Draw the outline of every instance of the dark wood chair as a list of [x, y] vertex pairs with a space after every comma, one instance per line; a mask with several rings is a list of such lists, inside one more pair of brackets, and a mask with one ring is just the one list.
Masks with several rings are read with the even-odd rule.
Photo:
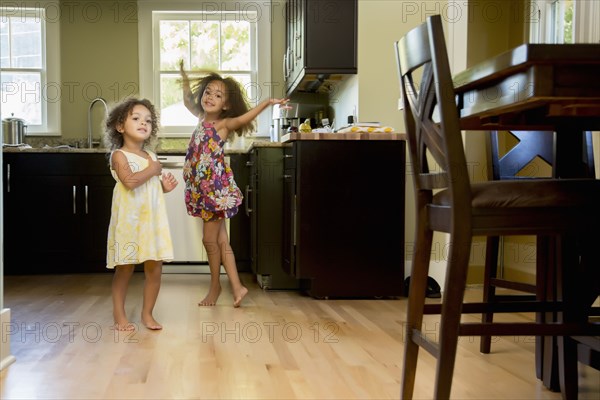
[[[554, 132], [526, 131], [509, 131], [505, 133], [508, 142], [515, 143], [505, 154], [501, 150], [501, 138], [502, 132], [491, 131], [489, 137], [490, 148], [491, 180], [506, 180], [550, 178], [554, 176]], [[536, 271], [536, 283], [528, 283], [511, 280], [499, 275], [498, 271], [499, 259], [499, 246], [501, 238], [497, 236], [487, 236], [483, 289], [483, 302], [514, 301], [522, 300], [529, 301], [543, 297], [547, 286], [546, 266], [537, 266]], [[595, 170], [591, 132], [584, 132], [582, 158], [585, 165], [585, 176], [591, 178], [595, 178]], [[542, 379], [543, 340], [538, 337], [536, 341], [536, 374], [538, 378]], [[536, 247], [542, 257], [550, 250], [548, 239], [539, 236]], [[487, 354], [491, 351], [491, 336], [481, 336], [480, 351]], [[531, 295], [507, 294], [496, 294], [496, 288], [502, 288], [530, 294]], [[493, 322], [493, 313], [489, 312], [482, 315], [482, 322]], [[540, 172], [539, 163], [534, 163], [534, 159], [538, 159], [548, 167], [545, 172]], [[539, 320], [543, 322], [543, 315], [538, 315]]]
[[[584, 283], [591, 268], [580, 260], [588, 260], [586, 243], [593, 243], [600, 220], [600, 182], [590, 179], [494, 181], [472, 184], [469, 179], [452, 79], [450, 72], [440, 15], [429, 17], [425, 23], [407, 33], [395, 46], [398, 63], [416, 201], [416, 232], [408, 303], [401, 397], [409, 400], [413, 395], [419, 349], [423, 348], [436, 358], [435, 398], [450, 398], [458, 337], [466, 335], [523, 335], [560, 336], [560, 366], [571, 363], [576, 351], [576, 343], [569, 335], [596, 336], [600, 331], [600, 326], [589, 322], [587, 299], [581, 299], [588, 288], [576, 286]], [[540, 302], [463, 303], [472, 236], [528, 235], [557, 237], [556, 270], [559, 291]], [[434, 230], [449, 233], [449, 241], [446, 274], [441, 304], [424, 304]], [[468, 323], [460, 321], [463, 313], [482, 313], [487, 312], [557, 312], [557, 322], [549, 323], [532, 322]], [[435, 341], [429, 331], [422, 331], [423, 314], [440, 314], [439, 332]], [[566, 381], [561, 383], [566, 398], [577, 396], [577, 375], [564, 374]]]

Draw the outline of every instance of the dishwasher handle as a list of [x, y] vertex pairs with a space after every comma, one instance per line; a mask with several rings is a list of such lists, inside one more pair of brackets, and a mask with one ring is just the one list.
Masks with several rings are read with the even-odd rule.
[[178, 169], [183, 168], [184, 164], [183, 162], [161, 162], [163, 169]]

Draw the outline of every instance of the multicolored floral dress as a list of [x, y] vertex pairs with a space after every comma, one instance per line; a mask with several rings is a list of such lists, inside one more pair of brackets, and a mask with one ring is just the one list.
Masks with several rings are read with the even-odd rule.
[[232, 169], [225, 163], [225, 156], [223, 148], [225, 141], [220, 137], [212, 124], [201, 121], [193, 133], [189, 144], [183, 169], [183, 175], [185, 183], [185, 201], [188, 214], [192, 216], [199, 217], [206, 221], [213, 221], [232, 217], [237, 214], [238, 208], [242, 202], [243, 196], [234, 179]]

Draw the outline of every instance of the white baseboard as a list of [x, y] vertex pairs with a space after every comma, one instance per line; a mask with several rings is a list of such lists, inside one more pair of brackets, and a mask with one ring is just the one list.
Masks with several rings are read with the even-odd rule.
[[0, 341], [0, 371], [4, 369], [16, 361], [16, 358], [11, 354], [10, 349], [10, 335], [6, 334], [7, 330], [5, 329], [5, 325], [10, 324], [10, 309], [7, 308], [0, 311], [0, 325], [2, 328], [2, 338]]

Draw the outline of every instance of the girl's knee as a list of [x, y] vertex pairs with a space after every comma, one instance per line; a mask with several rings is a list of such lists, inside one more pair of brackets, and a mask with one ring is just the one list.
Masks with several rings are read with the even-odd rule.
[[203, 237], [202, 241], [205, 248], [207, 252], [207, 254], [211, 255], [219, 251], [219, 245], [218, 241], [204, 237]]
[[134, 270], [134, 265], [117, 265], [115, 268], [115, 275], [124, 276], [130, 276], [133, 274]]
[[162, 273], [162, 262], [154, 261], [146, 261], [144, 264], [144, 272], [146, 276], [155, 275], [159, 275], [159, 277]]
[[227, 237], [219, 236], [218, 241], [218, 247], [221, 249], [226, 249], [228, 246], [229, 248], [229, 241]]

